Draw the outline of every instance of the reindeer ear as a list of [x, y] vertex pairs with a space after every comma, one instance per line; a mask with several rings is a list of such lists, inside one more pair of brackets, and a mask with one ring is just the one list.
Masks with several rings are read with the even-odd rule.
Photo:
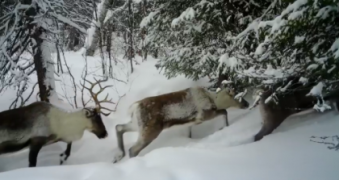
[[86, 116], [87, 117], [91, 117], [97, 113], [97, 108], [84, 108]]
[[90, 117], [93, 116], [93, 110], [86, 108], [84, 108], [85, 113], [86, 117]]
[[229, 88], [225, 88], [226, 93], [230, 95], [230, 96], [234, 96], [235, 95], [234, 90]]

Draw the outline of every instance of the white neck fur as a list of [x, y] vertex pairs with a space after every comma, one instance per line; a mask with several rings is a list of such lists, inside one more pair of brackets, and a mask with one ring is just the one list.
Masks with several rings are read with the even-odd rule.
[[81, 138], [85, 129], [89, 129], [91, 126], [90, 120], [86, 118], [85, 114], [83, 110], [80, 110], [72, 112], [66, 112], [58, 108], [51, 108], [47, 115], [48, 116], [49, 116], [50, 121], [51, 129], [58, 137], [68, 141], [72, 141], [77, 140]]

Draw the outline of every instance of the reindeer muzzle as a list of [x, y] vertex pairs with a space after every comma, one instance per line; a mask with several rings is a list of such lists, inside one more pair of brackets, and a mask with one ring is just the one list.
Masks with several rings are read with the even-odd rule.
[[108, 135], [107, 131], [103, 131], [101, 132], [93, 132], [99, 139], [103, 139], [107, 137]]

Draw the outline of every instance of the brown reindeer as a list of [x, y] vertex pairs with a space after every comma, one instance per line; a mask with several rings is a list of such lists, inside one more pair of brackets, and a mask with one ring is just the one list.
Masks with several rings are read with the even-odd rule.
[[193, 87], [178, 91], [161, 95], [145, 98], [134, 103], [130, 106], [129, 113], [131, 116], [131, 121], [125, 124], [120, 124], [116, 126], [116, 131], [118, 146], [120, 153], [115, 158], [114, 162], [120, 161], [125, 155], [123, 136], [124, 132], [139, 131], [139, 137], [136, 143], [129, 149], [129, 156], [134, 157], [138, 155], [140, 151], [150, 144], [161, 132], [163, 130], [176, 125], [190, 124], [191, 125], [198, 124], [212, 119], [220, 115], [225, 116], [226, 125], [228, 126], [228, 121], [226, 108], [233, 107], [244, 109], [249, 107], [249, 103], [241, 97], [239, 101], [234, 99], [234, 93], [228, 89], [224, 89], [216, 93], [212, 92], [200, 87]]
[[[259, 100], [255, 106], [259, 104], [259, 108], [263, 123], [262, 122], [262, 127], [258, 133], [254, 137], [254, 141], [259, 141], [265, 136], [270, 134], [286, 119], [290, 116], [305, 110], [311, 109], [317, 101], [317, 97], [311, 96], [309, 95], [310, 89], [311, 91], [312, 86], [309, 86], [300, 88], [295, 91], [288, 91], [282, 94], [276, 96], [277, 103], [273, 100], [269, 101], [265, 104], [266, 99], [271, 96], [273, 92], [272, 90], [265, 91], [261, 89], [254, 93], [261, 96]], [[324, 96], [323, 98], [326, 102], [326, 100], [332, 101], [337, 105], [339, 101], [339, 89], [338, 89]], [[301, 86], [299, 83], [295, 86]]]

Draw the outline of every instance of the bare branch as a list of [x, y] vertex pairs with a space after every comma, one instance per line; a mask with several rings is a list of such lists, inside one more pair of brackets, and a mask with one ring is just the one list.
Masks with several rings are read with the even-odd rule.
[[[25, 100], [22, 96], [22, 95], [24, 91], [25, 90], [23, 90], [20, 88], [18, 89], [16, 98], [11, 104], [9, 107], [9, 109], [13, 109], [15, 108], [24, 106], [27, 101], [29, 100], [33, 93], [35, 89], [35, 88], [38, 84], [39, 83], [35, 83], [32, 88], [32, 89], [30, 93], [26, 98]], [[19, 100], [19, 98], [21, 102], [19, 106], [17, 106], [17, 104]]]

